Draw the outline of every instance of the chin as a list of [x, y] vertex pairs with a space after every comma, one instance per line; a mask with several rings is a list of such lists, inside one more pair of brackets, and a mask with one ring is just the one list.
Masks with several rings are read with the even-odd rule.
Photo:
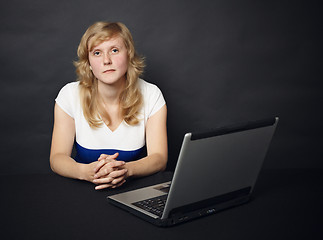
[[121, 82], [123, 79], [103, 79], [98, 81], [102, 82], [104, 84], [110, 85], [114, 85]]

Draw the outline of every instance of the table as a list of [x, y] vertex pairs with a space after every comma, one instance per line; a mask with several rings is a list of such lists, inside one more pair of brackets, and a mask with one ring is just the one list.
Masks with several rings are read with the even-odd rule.
[[[143, 239], [255, 239], [323, 239], [323, 169], [317, 169], [282, 169], [280, 170], [263, 170], [260, 174], [254, 192], [254, 199], [246, 204], [186, 223], [168, 228], [159, 228], [132, 215], [127, 212], [116, 207], [107, 202], [106, 196], [120, 192], [154, 184], [171, 179], [173, 173], [169, 172], [160, 173], [144, 178], [131, 180], [118, 189], [96, 191], [92, 183], [65, 178], [52, 173], [46, 174], [4, 175], [0, 176], [1, 204], [1, 229], [2, 239]], [[201, 187], [206, 187], [209, 183], [205, 186], [201, 182]]]

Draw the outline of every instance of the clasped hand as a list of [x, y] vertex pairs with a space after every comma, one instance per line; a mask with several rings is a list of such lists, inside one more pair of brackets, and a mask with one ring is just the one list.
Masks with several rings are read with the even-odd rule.
[[125, 162], [116, 160], [119, 154], [117, 153], [113, 155], [111, 155], [101, 154], [94, 169], [93, 184], [94, 182], [97, 186], [94, 188], [97, 190], [107, 188], [115, 188], [121, 186], [126, 180], [127, 174], [127, 170], [125, 167]]

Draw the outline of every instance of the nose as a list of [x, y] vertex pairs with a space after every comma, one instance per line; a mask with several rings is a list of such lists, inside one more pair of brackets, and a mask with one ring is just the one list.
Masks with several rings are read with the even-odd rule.
[[109, 54], [104, 54], [103, 64], [105, 65], [109, 65], [113, 62], [111, 62], [111, 58]]

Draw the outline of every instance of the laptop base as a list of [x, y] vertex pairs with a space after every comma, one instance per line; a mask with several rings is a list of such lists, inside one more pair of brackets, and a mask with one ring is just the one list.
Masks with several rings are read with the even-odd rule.
[[[224, 210], [247, 203], [251, 199], [251, 195], [249, 194], [231, 200], [220, 203], [213, 204], [203, 208], [199, 208], [198, 210], [187, 211], [183, 211], [177, 210], [170, 214], [172, 216], [164, 220], [158, 217], [154, 218], [132, 208], [120, 203], [114, 199], [108, 198], [108, 201], [112, 204], [128, 212], [141, 218], [146, 221], [151, 223], [159, 227], [168, 227], [176, 225], [196, 219], [202, 217], [208, 216], [212, 214], [217, 213]], [[200, 203], [196, 203], [197, 207]], [[180, 209], [185, 209], [185, 206]]]

